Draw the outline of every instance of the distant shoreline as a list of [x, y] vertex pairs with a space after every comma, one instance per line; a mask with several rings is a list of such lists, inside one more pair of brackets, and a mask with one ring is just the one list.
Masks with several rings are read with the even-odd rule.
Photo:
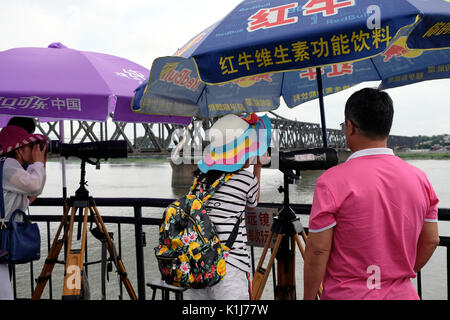
[[395, 152], [396, 155], [401, 158], [405, 160], [416, 160], [414, 159], [421, 160], [450, 160], [450, 152], [415, 152], [411, 151], [413, 152]]
[[[450, 160], [450, 152], [415, 152], [394, 152], [396, 156], [397, 156], [405, 160]], [[143, 154], [137, 155], [129, 154], [127, 158], [119, 159], [110, 159], [106, 162], [111, 163], [115, 163], [144, 162], [148, 161], [157, 162], [168, 162], [171, 154], [165, 155], [156, 155], [152, 156], [142, 155]], [[75, 157], [71, 157], [65, 161], [74, 162], [79, 162], [79, 159]], [[59, 162], [60, 158], [53, 155], [48, 161], [54, 161]], [[105, 163], [105, 160], [101, 160], [101, 163]]]

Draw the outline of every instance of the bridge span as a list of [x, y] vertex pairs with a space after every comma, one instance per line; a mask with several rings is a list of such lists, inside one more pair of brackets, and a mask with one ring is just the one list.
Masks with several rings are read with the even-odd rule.
[[[213, 124], [214, 120], [193, 121], [189, 126], [185, 127], [180, 125], [153, 123], [136, 123], [114, 122], [111, 116], [108, 121], [100, 122], [65, 120], [63, 126], [59, 121], [37, 122], [37, 133], [41, 133], [53, 140], [59, 140], [63, 131], [65, 143], [76, 143], [106, 141], [123, 140], [127, 141], [130, 155], [160, 155], [169, 154], [172, 148], [178, 144], [183, 134], [188, 132], [192, 138], [199, 134], [203, 137], [205, 131]], [[270, 111], [270, 118], [274, 129], [278, 131], [280, 149], [304, 148], [322, 147], [323, 146], [321, 124], [296, 121], [282, 117]], [[388, 141], [388, 146], [395, 149], [414, 147], [418, 142], [417, 138], [391, 135]], [[329, 147], [340, 149], [345, 149], [345, 137], [340, 129], [327, 129], [328, 143]], [[204, 140], [198, 141], [194, 139], [193, 144], [205, 144]]]

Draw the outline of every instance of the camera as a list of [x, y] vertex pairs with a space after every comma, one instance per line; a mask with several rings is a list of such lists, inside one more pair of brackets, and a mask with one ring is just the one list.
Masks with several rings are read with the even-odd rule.
[[280, 150], [269, 148], [268, 152], [270, 157], [273, 161], [263, 165], [263, 167], [270, 168], [276, 168], [283, 172], [292, 171], [315, 170], [325, 170], [337, 165], [338, 161], [337, 150], [330, 148], [320, 148], [300, 149]]
[[330, 148], [313, 148], [309, 149], [297, 149], [286, 151], [279, 151], [279, 167], [280, 171], [293, 170], [301, 171], [304, 170], [325, 170], [337, 165], [338, 161], [337, 150]]
[[40, 150], [42, 151], [46, 145], [46, 148], [47, 146], [46, 153], [56, 153], [51, 151], [54, 150], [55, 150], [58, 146], [60, 142], [57, 140], [49, 140], [47, 141], [39, 141]]
[[70, 144], [62, 143], [57, 140], [51, 140], [44, 142], [40, 142], [40, 147], [42, 151], [45, 145], [47, 146], [46, 153], [58, 155], [65, 158], [72, 157], [77, 157], [83, 159], [87, 159], [92, 158], [97, 159], [126, 158], [128, 154], [127, 145], [126, 141], [105, 141], [86, 143]]

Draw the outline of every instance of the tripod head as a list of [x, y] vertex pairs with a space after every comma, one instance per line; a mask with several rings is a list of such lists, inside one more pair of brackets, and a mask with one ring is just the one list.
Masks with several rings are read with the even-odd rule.
[[80, 157], [81, 161], [80, 171], [80, 177], [79, 188], [75, 192], [75, 196], [72, 196], [69, 200], [70, 204], [79, 207], [84, 207], [93, 201], [89, 194], [88, 190], [86, 188], [87, 184], [86, 177], [86, 163], [96, 166], [96, 169], [100, 169], [100, 159], [93, 160], [85, 157]]
[[61, 144], [53, 148], [63, 156], [67, 157], [70, 156], [78, 156], [81, 160], [81, 168], [80, 187], [75, 193], [75, 198], [79, 198], [85, 200], [89, 198], [89, 194], [86, 188], [87, 183], [85, 179], [86, 172], [85, 168], [87, 163], [97, 166], [96, 169], [100, 169], [100, 159], [119, 158], [126, 158], [128, 154], [127, 145], [126, 141], [103, 141], [101, 142], [74, 144], [73, 145], [67, 144]]
[[278, 222], [272, 226], [272, 231], [278, 233], [292, 235], [300, 233], [303, 229], [300, 220], [296, 216], [294, 210], [290, 207], [289, 190], [289, 184], [292, 184], [299, 179], [301, 170], [324, 170], [330, 168], [338, 163], [337, 153], [335, 149], [327, 148], [316, 148], [312, 149], [297, 149], [286, 151], [279, 151], [279, 169], [284, 175], [283, 179], [284, 184], [278, 188], [279, 193], [284, 193], [284, 199], [283, 206], [278, 215]]
[[100, 163], [98, 159], [96, 164], [92, 160], [82, 158], [81, 161], [81, 170], [79, 186], [75, 193], [75, 199], [80, 200], [88, 200], [89, 198], [89, 193], [87, 189], [86, 190], [87, 182], [85, 179], [86, 173], [86, 162], [90, 164], [95, 164], [97, 169], [99, 169], [99, 165]]
[[[79, 187], [75, 192], [75, 196], [69, 198], [69, 205], [74, 207], [79, 208], [79, 217], [77, 235], [78, 241], [81, 237], [81, 232], [82, 216], [83, 212], [82, 208], [95, 206], [95, 202], [93, 198], [89, 195], [89, 191], [86, 189], [87, 183], [86, 178], [85, 180], [86, 174], [86, 163], [88, 163], [96, 166], [96, 169], [100, 169], [100, 158], [95, 161], [87, 158], [81, 158], [81, 163], [80, 170], [81, 168]], [[91, 231], [93, 230], [91, 227]]]
[[289, 193], [289, 184], [294, 183], [295, 179], [300, 176], [299, 171], [295, 172], [292, 170], [287, 170], [283, 172], [284, 176], [283, 181], [284, 185], [279, 187], [278, 190], [280, 193], [284, 193], [284, 198], [283, 205], [282, 209], [278, 212], [278, 217], [274, 217], [274, 222], [272, 226], [271, 231], [278, 234], [285, 234], [291, 236], [299, 233], [303, 231], [303, 227], [299, 219], [296, 215], [294, 211], [290, 206]]

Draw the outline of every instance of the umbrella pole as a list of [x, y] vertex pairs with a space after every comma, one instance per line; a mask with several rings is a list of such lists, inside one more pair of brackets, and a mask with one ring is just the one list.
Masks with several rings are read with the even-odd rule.
[[323, 89], [321, 73], [321, 68], [319, 67], [317, 68], [316, 69], [317, 81], [319, 97], [320, 111], [321, 119], [322, 137], [323, 141], [323, 145], [326, 149], [328, 146], [327, 135], [327, 131], [325, 117], [324, 104]]
[[[67, 196], [66, 177], [66, 167], [65, 158], [63, 157], [61, 157], [62, 175], [62, 187], [63, 203], [65, 207]], [[64, 120], [60, 120], [59, 122], [60, 136], [60, 143], [64, 143], [65, 134], [64, 131]]]

